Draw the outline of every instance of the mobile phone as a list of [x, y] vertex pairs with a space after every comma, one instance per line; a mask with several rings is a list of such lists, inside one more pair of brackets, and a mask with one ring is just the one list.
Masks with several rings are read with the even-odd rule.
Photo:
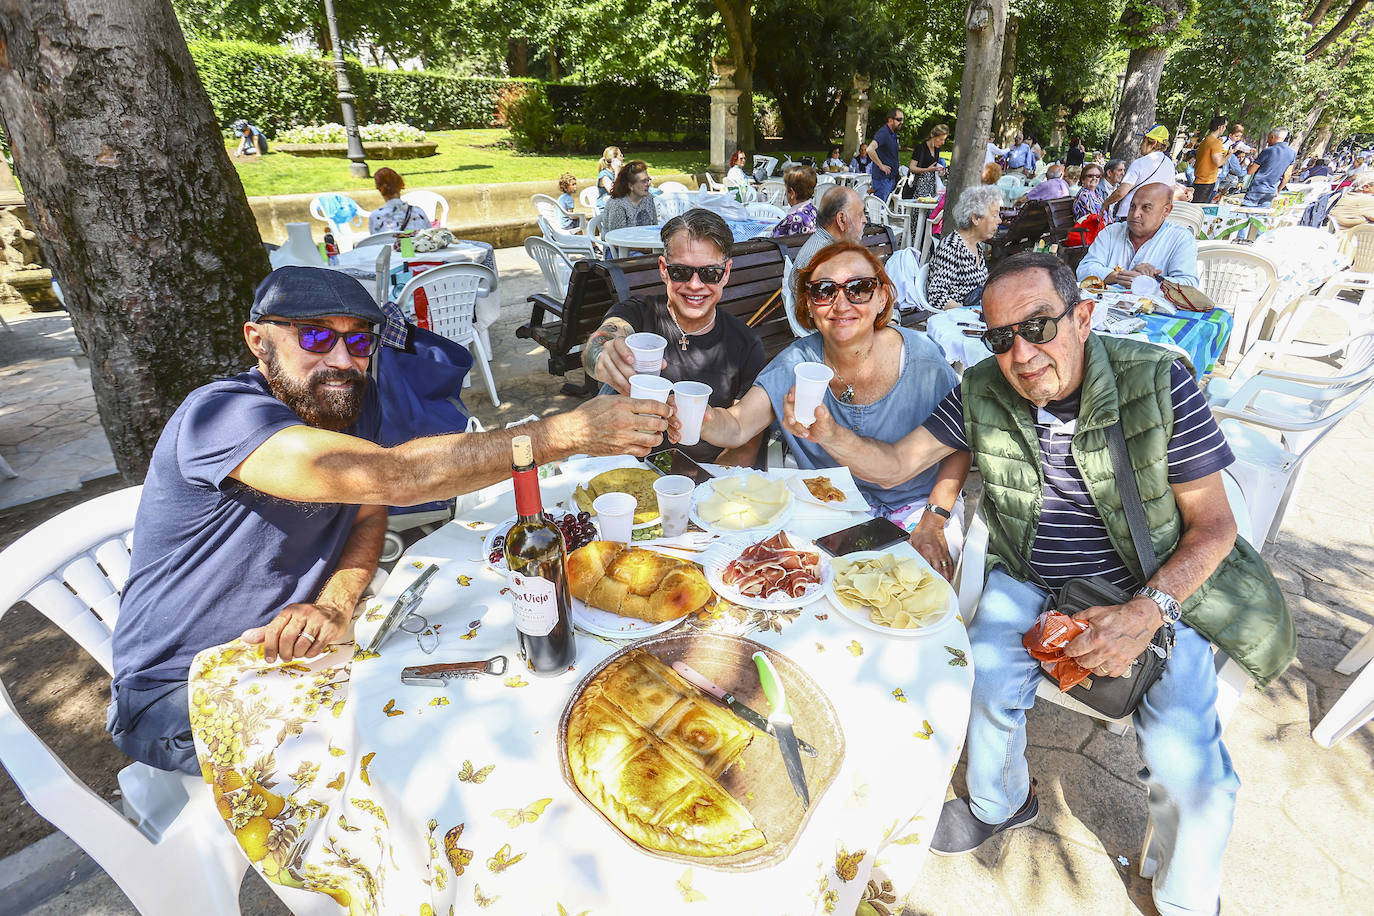
[[815, 543], [833, 556], [841, 556], [860, 551], [878, 550], [908, 540], [908, 533], [889, 519], [879, 517], [816, 539]]
[[678, 475], [685, 476], [693, 480], [698, 485], [714, 478], [712, 474], [678, 448], [669, 448], [650, 456], [647, 460], [654, 468], [664, 475]]

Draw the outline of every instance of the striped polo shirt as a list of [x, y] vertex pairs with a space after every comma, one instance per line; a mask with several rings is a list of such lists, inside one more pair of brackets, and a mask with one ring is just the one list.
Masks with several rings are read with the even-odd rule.
[[[1076, 427], [1079, 393], [1035, 411], [1045, 485], [1043, 505], [1029, 562], [1056, 591], [1070, 578], [1098, 575], [1131, 592], [1144, 584], [1137, 581], [1117, 555], [1070, 451], [1071, 439]], [[1171, 393], [1174, 412], [1174, 425], [1167, 450], [1168, 478], [1171, 484], [1189, 483], [1221, 470], [1233, 462], [1233, 455], [1190, 371], [1177, 361], [1171, 367]], [[969, 451], [963, 417], [961, 388], [956, 388], [946, 396], [923, 425], [941, 443], [956, 450]]]

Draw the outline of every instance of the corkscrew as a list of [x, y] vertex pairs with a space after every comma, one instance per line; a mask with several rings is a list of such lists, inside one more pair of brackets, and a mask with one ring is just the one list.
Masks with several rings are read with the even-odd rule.
[[499, 655], [486, 660], [451, 663], [442, 663], [420, 666], [405, 667], [401, 672], [401, 683], [412, 686], [433, 686], [436, 682], [441, 686], [447, 686], [448, 681], [459, 678], [476, 680], [482, 674], [497, 676], [503, 675], [507, 671], [508, 659], [503, 655]]

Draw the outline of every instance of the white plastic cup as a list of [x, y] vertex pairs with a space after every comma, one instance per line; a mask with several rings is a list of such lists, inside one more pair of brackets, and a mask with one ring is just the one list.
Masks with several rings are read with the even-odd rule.
[[684, 534], [687, 528], [691, 502], [696, 483], [689, 478], [681, 475], [669, 475], [660, 478], [654, 482], [653, 487], [657, 498], [664, 538], [676, 537]]
[[637, 399], [645, 399], [666, 403], [673, 388], [673, 383], [655, 374], [636, 374], [630, 377], [630, 397]]
[[703, 383], [691, 381], [683, 381], [673, 384], [672, 389], [674, 393], [676, 415], [680, 424], [679, 444], [684, 446], [697, 445], [700, 440], [700, 432], [709, 397], [713, 391], [711, 387]]
[[636, 373], [655, 376], [659, 375], [667, 340], [660, 335], [647, 332], [638, 332], [630, 335], [625, 339], [634, 356], [634, 366]]
[[601, 539], [623, 543], [630, 543], [634, 516], [637, 503], [635, 497], [627, 493], [616, 492], [601, 495], [592, 503]]
[[834, 375], [834, 371], [824, 363], [802, 362], [795, 367], [795, 395], [794, 412], [798, 422], [807, 427], [814, 423], [816, 408], [822, 404], [827, 388]]

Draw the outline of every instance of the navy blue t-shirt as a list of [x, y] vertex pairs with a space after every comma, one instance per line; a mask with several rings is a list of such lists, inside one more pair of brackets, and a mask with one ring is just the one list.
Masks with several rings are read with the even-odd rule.
[[[1140, 588], [1114, 548], [1070, 450], [1078, 413], [1078, 392], [1061, 402], [1053, 403], [1035, 413], [1045, 484], [1039, 524], [1029, 560], [1039, 574], [1056, 590], [1073, 577], [1102, 576], [1125, 590]], [[1180, 484], [1197, 480], [1228, 467], [1235, 459], [1189, 369], [1178, 361], [1171, 365], [1171, 395], [1174, 417], [1166, 455], [1169, 483]], [[942, 445], [962, 451], [969, 450], [964, 420], [961, 389], [956, 388], [947, 395], [923, 425]]]
[[[112, 645], [116, 684], [140, 689], [187, 678], [191, 661], [198, 651], [236, 639], [247, 628], [267, 624], [287, 604], [313, 601], [334, 571], [359, 509], [356, 505], [301, 503], [270, 497], [227, 476], [259, 446], [279, 430], [303, 423], [294, 411], [272, 394], [262, 374], [256, 369], [204, 386], [191, 393], [170, 419], [153, 453], [135, 522], [131, 574], [123, 593]], [[375, 389], [369, 383], [358, 422], [345, 432], [376, 441], [381, 423]]]

